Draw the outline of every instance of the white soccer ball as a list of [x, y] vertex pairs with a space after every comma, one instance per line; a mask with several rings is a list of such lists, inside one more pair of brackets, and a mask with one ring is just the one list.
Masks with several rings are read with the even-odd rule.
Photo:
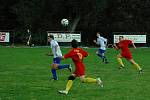
[[68, 19], [63, 19], [62, 18], [61, 23], [63, 26], [68, 26], [69, 22]]

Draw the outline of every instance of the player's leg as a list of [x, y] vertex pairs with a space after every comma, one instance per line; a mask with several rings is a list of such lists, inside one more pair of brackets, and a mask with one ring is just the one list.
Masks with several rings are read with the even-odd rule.
[[56, 71], [57, 69], [58, 64], [54, 64], [56, 63], [52, 64], [52, 69], [51, 70], [53, 77], [54, 80], [58, 80]]
[[102, 55], [99, 48], [97, 52], [96, 51], [97, 57], [98, 55], [101, 59], [102, 57]]
[[107, 59], [105, 55], [105, 51], [107, 50], [102, 50], [100, 51], [102, 55], [103, 62], [108, 63]]
[[142, 69], [133, 59], [129, 59], [129, 60], [134, 67], [141, 73]]
[[120, 54], [117, 55], [117, 60], [120, 66], [119, 69], [125, 68], [124, 67], [124, 65], [121, 58], [122, 58], [122, 55]]
[[72, 75], [68, 77], [68, 81], [66, 85], [66, 88], [67, 89], [58, 91], [59, 93], [64, 94], [68, 94], [68, 92], [71, 88], [73, 84], [73, 79], [74, 81], [76, 77], [75, 74], [72, 74]]
[[96, 83], [100, 85], [102, 88], [103, 86], [102, 82], [100, 78], [94, 79], [96, 78], [88, 78], [90, 77], [86, 78], [85, 77], [83, 74], [81, 77], [80, 75], [81, 82], [86, 83]]
[[58, 68], [59, 63], [60, 65], [60, 59], [56, 58], [53, 58], [53, 62], [51, 71], [53, 76], [54, 81], [55, 80], [59, 80], [58, 79], [56, 71]]
[[71, 64], [61, 64], [61, 59], [60, 58], [56, 58], [56, 59], [55, 63], [59, 64], [56, 66], [58, 70], [59, 69], [65, 69], [66, 68], [70, 70], [71, 73], [72, 69]]
[[59, 66], [58, 64], [58, 69], [65, 69], [65, 68], [69, 69], [70, 73], [72, 70], [71, 64], [60, 64]]
[[105, 57], [104, 53], [101, 52], [102, 57], [102, 61], [105, 62]]
[[98, 55], [101, 59], [102, 57], [102, 61], [106, 63], [108, 63], [107, 59], [105, 55], [105, 50], [99, 49], [98, 48], [98, 52], [95, 53]]

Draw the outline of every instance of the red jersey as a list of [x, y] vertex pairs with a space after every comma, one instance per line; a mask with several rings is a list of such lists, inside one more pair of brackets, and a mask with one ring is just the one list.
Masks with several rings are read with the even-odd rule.
[[132, 56], [130, 51], [128, 47], [131, 43], [132, 45], [132, 41], [130, 40], [123, 40], [118, 43], [118, 47], [120, 48], [122, 52], [121, 53], [122, 56], [129, 59], [132, 59]]
[[85, 67], [83, 63], [83, 58], [88, 56], [88, 53], [82, 49], [80, 48], [73, 48], [70, 52], [64, 55], [64, 58], [72, 58], [73, 61], [75, 65], [75, 70], [74, 74], [77, 76], [81, 76], [84, 75]]
[[130, 52], [129, 47], [128, 49], [128, 45], [132, 44], [132, 41], [130, 40], [123, 40], [118, 43], [118, 47], [123, 51], [121, 52], [128, 52], [126, 51]]

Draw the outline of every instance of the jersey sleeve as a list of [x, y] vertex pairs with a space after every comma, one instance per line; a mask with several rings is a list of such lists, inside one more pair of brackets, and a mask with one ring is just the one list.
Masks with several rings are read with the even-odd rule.
[[72, 49], [71, 51], [64, 55], [65, 60], [67, 58], [71, 58], [72, 56]]
[[56, 41], [55, 40], [53, 46], [58, 46], [58, 42]]
[[54, 41], [51, 42], [51, 48], [54, 47], [58, 46], [58, 45], [57, 41], [52, 40]]
[[103, 37], [100, 38], [105, 42], [107, 42], [107, 39]]
[[120, 49], [120, 45], [119, 47], [120, 43], [120, 42], [116, 44], [117, 49]]
[[133, 42], [130, 40], [126, 40], [128, 44], [132, 44]]
[[88, 54], [85, 50], [81, 49], [81, 54], [82, 52], [83, 57], [87, 57], [88, 55]]

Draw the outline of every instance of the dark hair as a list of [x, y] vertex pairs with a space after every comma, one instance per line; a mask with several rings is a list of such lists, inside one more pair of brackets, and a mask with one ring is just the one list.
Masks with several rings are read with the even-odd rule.
[[123, 36], [119, 36], [119, 38], [125, 38]]
[[53, 35], [49, 35], [48, 37], [54, 39], [54, 36]]
[[78, 47], [78, 43], [77, 40], [73, 39], [71, 42], [71, 46], [74, 48], [77, 48]]

